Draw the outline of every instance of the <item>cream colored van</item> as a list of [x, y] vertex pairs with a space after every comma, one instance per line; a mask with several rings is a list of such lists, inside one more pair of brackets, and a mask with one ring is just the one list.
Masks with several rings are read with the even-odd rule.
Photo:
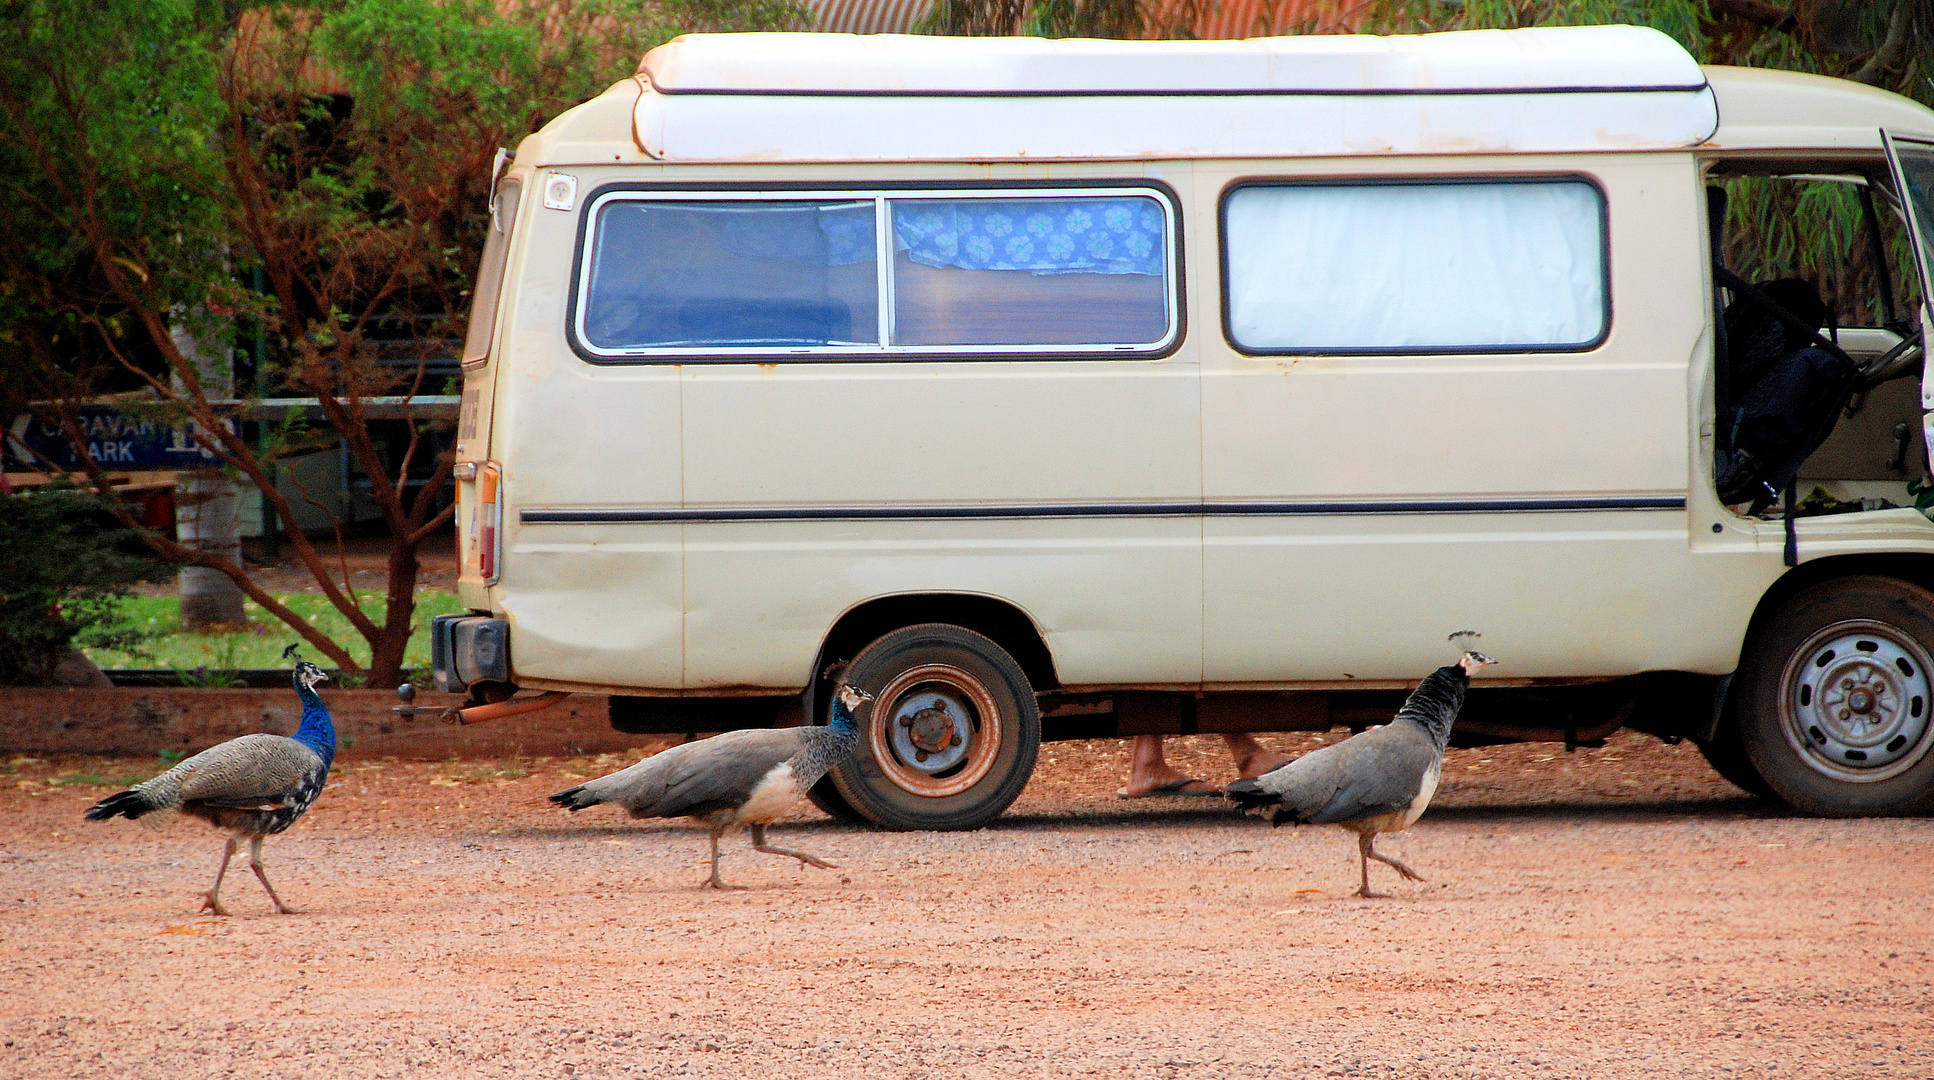
[[[1928, 469], [1920, 351], [1924, 307], [1918, 248], [1934, 221], [1934, 113], [1902, 97], [1823, 77], [1699, 66], [1669, 38], [1644, 28], [1596, 27], [1429, 35], [1149, 43], [782, 34], [685, 36], [646, 55], [638, 74], [526, 138], [500, 177], [465, 359], [459, 456], [462, 599], [472, 613], [438, 622], [438, 680], [494, 702], [521, 688], [611, 694], [613, 723], [643, 733], [823, 722], [830, 681], [840, 674], [878, 695], [861, 752], [815, 792], [827, 810], [904, 828], [972, 828], [1001, 813], [1025, 785], [1042, 739], [1362, 726], [1382, 721], [1419, 677], [1451, 658], [1446, 633], [1472, 627], [1503, 662], [1471, 697], [1457, 737], [1593, 744], [1621, 727], [1697, 741], [1727, 778], [1817, 814], [1903, 813], [1934, 807], [1934, 525], [1913, 504]], [[1779, 238], [1827, 220], [1839, 261], [1816, 281], [1784, 281]]]

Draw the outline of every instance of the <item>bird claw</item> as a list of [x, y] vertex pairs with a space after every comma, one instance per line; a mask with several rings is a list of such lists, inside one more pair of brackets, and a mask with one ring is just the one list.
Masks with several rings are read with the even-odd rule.
[[219, 903], [214, 893], [209, 893], [204, 895], [203, 903], [199, 911], [225, 917], [232, 914]]

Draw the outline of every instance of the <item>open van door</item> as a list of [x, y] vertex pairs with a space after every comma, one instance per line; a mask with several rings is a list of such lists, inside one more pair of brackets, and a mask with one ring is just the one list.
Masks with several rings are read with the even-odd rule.
[[[1934, 141], [1894, 135], [1882, 129], [1881, 136], [1908, 221], [1923, 300], [1913, 348], [1923, 348], [1930, 319], [1929, 297], [1934, 296], [1929, 274], [1930, 251], [1934, 244]], [[1934, 382], [1924, 364], [1922, 382], [1923, 431], [1934, 431]]]

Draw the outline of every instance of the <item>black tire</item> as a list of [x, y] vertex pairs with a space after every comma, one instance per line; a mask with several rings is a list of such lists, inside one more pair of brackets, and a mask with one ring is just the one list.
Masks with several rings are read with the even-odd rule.
[[1802, 813], [1833, 817], [1920, 814], [1934, 808], [1934, 594], [1897, 579], [1860, 575], [1812, 586], [1787, 601], [1755, 636], [1739, 674], [1738, 736], [1747, 761], [1778, 797]]
[[863, 648], [843, 674], [846, 681], [876, 696], [861, 720], [862, 740], [852, 759], [828, 775], [837, 795], [851, 808], [879, 826], [901, 830], [960, 830], [978, 828], [1000, 815], [1023, 790], [1035, 765], [1040, 741], [1040, 720], [1036, 699], [1025, 673], [1005, 650], [981, 634], [946, 624], [919, 624], [890, 632]]
[[871, 824], [870, 820], [856, 810], [840, 795], [829, 775], [823, 778], [808, 790], [808, 798], [818, 808], [836, 820], [852, 824]]

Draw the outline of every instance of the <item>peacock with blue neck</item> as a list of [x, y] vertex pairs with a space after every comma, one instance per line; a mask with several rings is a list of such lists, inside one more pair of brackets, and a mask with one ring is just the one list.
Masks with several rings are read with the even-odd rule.
[[313, 686], [327, 676], [317, 666], [306, 661], [298, 661], [292, 680], [303, 707], [298, 728], [292, 738], [315, 751], [322, 760], [325, 770], [332, 761], [337, 748], [337, 737], [330, 714]]
[[[336, 733], [330, 716], [314, 687], [328, 676], [317, 665], [297, 659], [292, 681], [304, 708], [294, 737], [265, 733], [244, 735], [198, 753], [148, 781], [104, 799], [85, 812], [86, 820], [107, 820], [120, 815], [134, 819], [153, 812], [177, 808], [230, 833], [213, 885], [204, 896], [203, 910], [226, 916], [218, 894], [227, 866], [243, 841], [248, 841], [250, 865], [279, 912], [292, 913], [270, 885], [261, 860], [262, 840], [290, 828], [324, 790], [336, 748]], [[284, 658], [294, 657], [295, 645], [284, 650]]]

